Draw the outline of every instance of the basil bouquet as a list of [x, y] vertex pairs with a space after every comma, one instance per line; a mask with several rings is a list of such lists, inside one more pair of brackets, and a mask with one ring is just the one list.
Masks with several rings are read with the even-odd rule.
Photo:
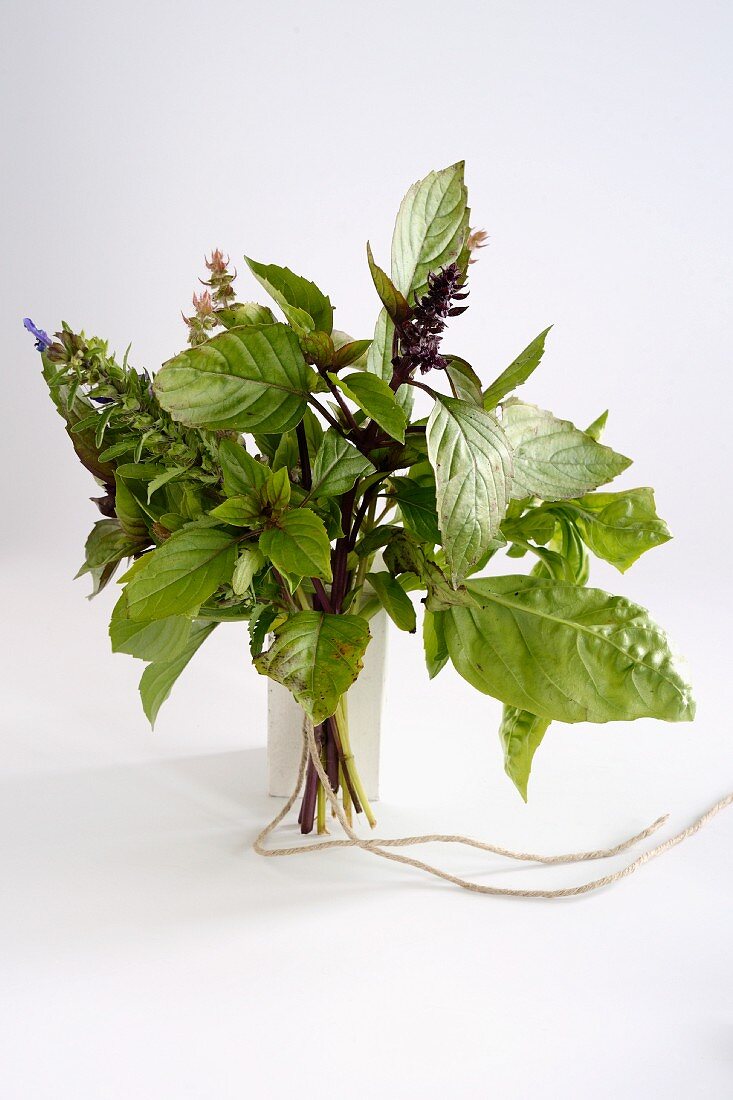
[[[106, 586], [123, 560], [131, 559], [110, 623], [112, 648], [148, 662], [139, 687], [151, 723], [186, 664], [220, 622], [247, 622], [255, 667], [288, 688], [313, 723], [324, 768], [347, 813], [363, 811], [374, 824], [349, 744], [345, 695], [359, 674], [370, 637], [369, 621], [382, 607], [399, 629], [415, 633], [418, 623], [410, 591], [420, 592], [425, 660], [431, 679], [450, 661], [469, 684], [504, 703], [500, 731], [507, 773], [525, 798], [532, 759], [551, 722], [603, 722], [648, 716], [673, 721], [693, 718], [691, 691], [676, 668], [665, 635], [639, 605], [587, 586], [590, 552], [625, 572], [644, 552], [671, 538], [649, 488], [598, 492], [631, 462], [601, 442], [605, 413], [585, 430], [513, 395], [541, 363], [547, 331], [542, 333], [487, 387], [470, 364], [442, 347], [445, 324], [466, 310], [468, 270], [486, 234], [471, 231], [461, 162], [412, 185], [398, 210], [389, 275], [366, 253], [381, 308], [372, 339], [356, 339], [334, 328], [332, 302], [315, 284], [283, 267], [246, 260], [251, 273], [277, 307], [236, 300], [235, 275], [219, 250], [207, 262], [209, 277], [187, 320], [189, 345], [151, 377], [115, 360], [104, 342], [64, 327], [53, 340], [27, 320], [42, 355], [44, 377], [78, 457], [103, 488], [96, 502], [102, 514], [87, 539], [82, 573], [91, 575], [95, 593]], [[311, 763], [300, 814], [301, 830], [325, 829], [325, 792]], [[533, 562], [527, 574], [491, 576], [492, 557], [501, 552]], [[425, 418], [412, 415], [416, 388], [430, 396], [431, 413]]]

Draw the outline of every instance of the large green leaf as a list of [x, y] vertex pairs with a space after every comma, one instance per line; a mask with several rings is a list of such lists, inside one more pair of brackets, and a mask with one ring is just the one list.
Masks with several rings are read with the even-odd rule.
[[460, 161], [443, 170], [431, 172], [428, 176], [412, 185], [403, 199], [397, 216], [392, 243], [392, 281], [406, 298], [414, 293], [419, 297], [427, 289], [427, 275], [458, 259], [464, 245], [468, 231], [467, 191], [464, 182], [464, 162]]
[[301, 327], [303, 312], [312, 320], [314, 329], [330, 334], [333, 326], [333, 309], [329, 298], [322, 293], [315, 284], [285, 268], [274, 265], [265, 265], [245, 257], [246, 262], [256, 279], [278, 304], [291, 322], [297, 327]]
[[193, 526], [177, 532], [158, 548], [138, 562], [126, 588], [127, 608], [130, 618], [136, 620], [152, 620], [189, 612], [196, 609], [224, 583], [231, 579], [236, 555], [236, 535], [213, 526]]
[[409, 597], [398, 581], [389, 573], [384, 571], [367, 574], [367, 579], [378, 598], [380, 603], [397, 627], [410, 633], [414, 633], [416, 629], [416, 615], [414, 607]]
[[436, 481], [438, 518], [444, 548], [455, 585], [465, 576], [486, 551], [497, 534], [506, 510], [512, 478], [512, 454], [502, 428], [491, 414], [467, 402], [440, 396], [436, 402], [427, 425], [428, 450]]
[[531, 342], [499, 377], [488, 387], [483, 396], [484, 407], [492, 412], [504, 397], [526, 381], [538, 366], [544, 353], [546, 337], [550, 330], [550, 326]]
[[499, 734], [504, 753], [505, 772], [512, 780], [525, 802], [527, 801], [527, 788], [533, 757], [550, 724], [549, 719], [541, 718], [527, 711], [504, 705]]
[[295, 333], [283, 323], [262, 327], [242, 327], [221, 333], [199, 346], [190, 348], [166, 363], [155, 377], [154, 388], [161, 405], [177, 420], [192, 426], [252, 432], [279, 433], [296, 426], [304, 414], [312, 373], [305, 362]]
[[375, 472], [374, 466], [358, 450], [333, 428], [329, 428], [324, 434], [312, 468], [312, 486], [308, 496], [317, 497], [321, 495], [334, 497], [339, 496], [350, 490], [358, 478]]
[[370, 417], [374, 420], [390, 435], [400, 442], [404, 442], [407, 416], [404, 410], [397, 401], [394, 393], [385, 381], [373, 374], [363, 371], [352, 373], [343, 378], [331, 374], [333, 382]]
[[626, 599], [599, 591], [538, 577], [510, 576], [470, 581], [466, 587], [480, 607], [453, 607], [445, 612], [443, 621], [447, 648], [457, 671], [480, 691], [545, 718], [569, 722], [601, 722], [651, 717], [672, 721], [691, 720], [695, 713], [690, 688], [677, 669], [666, 637], [644, 609]]
[[263, 532], [259, 540], [260, 549], [276, 568], [290, 577], [316, 577], [331, 581], [330, 543], [323, 521], [311, 510], [303, 508], [289, 511], [279, 517], [274, 525]]
[[[464, 162], [459, 162], [441, 171], [433, 172], [413, 185], [404, 197], [397, 216], [392, 242], [391, 278], [398, 290], [409, 300], [415, 293], [419, 297], [427, 288], [427, 274], [459, 259], [468, 233], [467, 192], [464, 183]], [[388, 382], [392, 376], [392, 365], [394, 326], [385, 309], [378, 316], [367, 360], [367, 370]], [[397, 402], [410, 416], [414, 395], [409, 387], [401, 386], [397, 393]]]
[[642, 487], [615, 493], [594, 493], [567, 502], [561, 506], [573, 520], [586, 544], [592, 552], [624, 572], [646, 551], [670, 540], [672, 536], [665, 522], [657, 515], [653, 489]]
[[173, 685], [199, 648], [217, 625], [216, 623], [195, 621], [192, 625], [188, 639], [184, 647], [171, 660], [156, 660], [145, 669], [139, 684], [139, 689], [144, 710], [152, 726], [155, 722], [160, 708], [170, 694]]
[[275, 639], [270, 648], [254, 660], [259, 672], [283, 684], [317, 725], [335, 712], [339, 699], [355, 681], [362, 667], [362, 659], [370, 638], [368, 623], [358, 616], [325, 614], [313, 611], [303, 611], [289, 616], [285, 623], [274, 631]]
[[553, 414], [536, 406], [512, 399], [503, 405], [502, 425], [514, 452], [514, 479], [511, 495], [516, 499], [533, 496], [550, 501], [577, 497], [610, 481], [630, 465], [631, 460], [596, 441], [567, 421], [557, 419]]
[[123, 592], [112, 613], [109, 630], [113, 652], [121, 652], [146, 661], [167, 661], [178, 655], [186, 645], [191, 631], [191, 619], [184, 616], [173, 616], [152, 621], [135, 621], [128, 617], [126, 592]]

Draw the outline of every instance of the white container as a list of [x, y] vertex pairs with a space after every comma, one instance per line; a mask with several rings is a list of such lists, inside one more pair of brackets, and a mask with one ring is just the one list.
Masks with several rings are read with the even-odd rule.
[[[387, 616], [382, 610], [370, 620], [371, 640], [365, 653], [363, 669], [347, 696], [350, 741], [357, 768], [369, 801], [378, 800], [380, 743], [385, 684], [387, 633]], [[271, 796], [286, 797], [290, 795], [296, 780], [302, 747], [303, 712], [287, 689], [272, 680], [268, 680], [268, 791]]]

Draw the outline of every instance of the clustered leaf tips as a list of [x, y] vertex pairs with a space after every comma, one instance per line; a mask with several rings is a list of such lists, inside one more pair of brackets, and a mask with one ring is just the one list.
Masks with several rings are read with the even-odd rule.
[[[314, 723], [325, 771], [348, 811], [372, 816], [349, 743], [346, 698], [368, 651], [371, 618], [382, 609], [399, 630], [416, 633], [420, 609], [426, 666], [432, 679], [449, 663], [472, 686], [502, 703], [500, 738], [507, 773], [525, 799], [532, 760], [553, 722], [602, 722], [650, 717], [671, 721], [692, 719], [695, 703], [664, 634], [642, 607], [588, 586], [591, 555], [625, 573], [643, 554], [671, 538], [649, 487], [606, 488], [631, 462], [604, 442], [605, 412], [585, 430], [517, 396], [544, 359], [546, 328], [488, 386], [472, 363], [445, 348], [450, 330], [468, 306], [468, 270], [488, 241], [484, 230], [472, 230], [462, 161], [420, 180], [408, 190], [397, 215], [388, 271], [366, 252], [379, 310], [371, 340], [334, 329], [332, 300], [315, 283], [285, 267], [245, 258], [245, 270], [271, 302], [238, 301], [237, 272], [219, 248], [205, 260], [206, 276], [185, 319], [188, 342], [152, 375], [111, 354], [105, 342], [65, 325], [52, 337], [25, 318], [41, 357], [44, 379], [78, 457], [102, 489], [94, 499], [101, 514], [86, 542], [82, 569], [99, 593], [127, 561], [109, 629], [113, 648], [147, 663], [139, 686], [145, 711], [152, 723], [179, 675], [219, 623], [248, 624], [254, 667], [287, 688]], [[303, 832], [325, 829], [325, 795], [314, 767], [308, 769], [300, 822]], [[528, 573], [492, 574], [492, 559], [500, 553], [532, 563]], [[416, 389], [427, 395], [431, 410], [425, 419], [412, 409]]]

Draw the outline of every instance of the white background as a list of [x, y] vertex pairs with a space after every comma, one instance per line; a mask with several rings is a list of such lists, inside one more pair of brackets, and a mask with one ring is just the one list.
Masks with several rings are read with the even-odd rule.
[[[720, 2], [249, 3], [5, 3], [3, 16], [2, 209], [3, 458], [3, 724], [0, 761], [0, 1038], [4, 1100], [226, 1100], [237, 1097], [727, 1097], [731, 1091], [730, 815], [613, 889], [568, 903], [504, 901], [466, 894], [356, 852], [263, 862], [249, 844], [275, 805], [264, 794], [265, 685], [248, 666], [244, 631], [222, 626], [189, 667], [151, 734], [135, 695], [140, 666], [109, 653], [105, 627], [114, 594], [84, 602], [85, 582], [71, 582], [95, 513], [87, 498], [93, 491], [46, 396], [23, 315], [52, 331], [64, 320], [105, 336], [139, 367], [154, 367], [184, 344], [181, 317], [211, 247], [293, 267], [332, 294], [340, 328], [368, 337], [377, 311], [363, 252], [367, 237], [386, 264], [392, 221], [404, 189], [429, 170], [465, 157], [474, 224], [489, 229], [492, 243], [472, 271], [471, 310], [452, 326], [449, 344], [490, 380], [545, 326], [554, 321], [545, 361], [524, 395], [582, 425], [610, 406], [607, 441], [636, 461], [618, 485], [651, 484], [676, 537], [623, 577], [598, 564], [593, 582], [647, 604], [689, 659], [699, 705], [695, 725], [554, 726], [538, 754], [526, 808], [503, 775], [496, 731], [499, 708], [447, 671], [429, 685], [417, 638], [393, 638], [379, 823], [385, 834], [439, 829], [471, 832], [501, 844], [550, 851], [611, 844], [670, 810], [669, 836], [733, 786], [729, 711], [731, 598], [730, 101], [731, 5]], [[497, 859], [433, 852], [451, 868], [500, 885], [562, 885], [582, 880], [583, 868], [503, 869]]]

